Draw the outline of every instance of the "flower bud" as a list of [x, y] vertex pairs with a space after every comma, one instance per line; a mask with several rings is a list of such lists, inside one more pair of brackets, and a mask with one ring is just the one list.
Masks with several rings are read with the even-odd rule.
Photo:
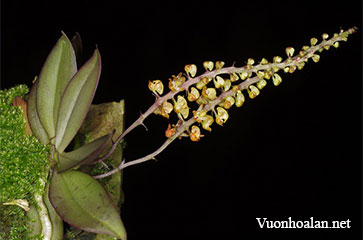
[[323, 33], [322, 36], [323, 41], [324, 40], [328, 39], [329, 35], [327, 33]]
[[204, 118], [203, 116], [202, 125], [203, 129], [208, 130], [206, 131], [210, 131], [213, 130], [209, 127], [213, 124], [214, 120], [212, 116], [208, 115], [207, 114]]
[[234, 82], [238, 80], [239, 79], [238, 75], [234, 72], [231, 74], [230, 73], [230, 78], [231, 82]]
[[310, 49], [310, 47], [306, 45], [305, 44], [302, 48], [302, 50], [306, 51]]
[[213, 79], [215, 87], [218, 88], [222, 87], [223, 86], [225, 81], [224, 80], [222, 77], [218, 76], [216, 76], [214, 80]]
[[188, 92], [188, 97], [187, 97], [190, 102], [196, 101], [200, 96], [199, 92], [196, 88], [192, 87], [191, 86], [191, 90], [192, 91]]
[[217, 107], [217, 110], [216, 123], [222, 126], [227, 120], [228, 120], [229, 116], [228, 112], [223, 108], [221, 107]]
[[240, 73], [239, 72], [241, 80], [243, 80], [247, 79], [248, 75], [249, 75], [248, 72], [244, 71]]
[[217, 69], [221, 69], [224, 65], [225, 63], [222, 61], [217, 61], [215, 64], [215, 68]]
[[287, 47], [286, 49], [286, 53], [288, 57], [292, 57], [294, 54], [295, 49], [291, 47]]
[[311, 46], [315, 46], [317, 44], [318, 40], [317, 38], [311, 38], [310, 41]]
[[222, 106], [226, 109], [230, 109], [233, 105], [235, 102], [235, 101], [234, 97], [230, 96], [228, 96], [228, 98], [227, 96], [223, 102], [222, 101]]
[[247, 63], [249, 65], [253, 65], [255, 62], [253, 58], [248, 58]]
[[267, 84], [267, 81], [265, 80], [259, 80], [261, 81], [257, 82], [257, 84], [256, 84], [259, 89], [263, 89]]
[[282, 79], [280, 75], [276, 73], [272, 76], [273, 82], [273, 83], [276, 87], [277, 86], [282, 82]]
[[241, 91], [242, 90], [238, 90], [236, 93], [235, 98], [235, 103], [236, 107], [241, 107], [245, 101], [245, 98]]
[[303, 69], [303, 68], [305, 64], [305, 62], [300, 62], [296, 64], [296, 65], [299, 70]]
[[297, 67], [293, 65], [289, 67], [289, 73], [291, 73], [295, 72], [296, 68]]
[[339, 47], [339, 42], [334, 42], [333, 45], [336, 49], [337, 48]]
[[186, 65], [184, 69], [185, 69], [186, 73], [192, 77], [194, 77], [196, 75], [197, 69], [196, 65], [192, 64], [187, 64], [189, 65]]
[[230, 89], [231, 85], [232, 85], [231, 80], [227, 79], [224, 81], [223, 88], [224, 89], [222, 90], [227, 91]]
[[273, 62], [276, 63], [281, 63], [282, 61], [282, 57], [278, 56], [274, 56], [273, 58]]
[[203, 65], [207, 72], [208, 71], [212, 71], [214, 66], [214, 63], [211, 61], [205, 61], [204, 60]]
[[315, 63], [319, 62], [320, 58], [320, 55], [316, 54], [315, 53], [312, 57], [312, 59]]
[[260, 62], [261, 65], [265, 65], [268, 64], [268, 60], [266, 58], [262, 58], [262, 60]]
[[257, 96], [258, 96], [260, 92], [258, 88], [253, 85], [250, 85], [247, 90], [250, 98], [253, 99]]

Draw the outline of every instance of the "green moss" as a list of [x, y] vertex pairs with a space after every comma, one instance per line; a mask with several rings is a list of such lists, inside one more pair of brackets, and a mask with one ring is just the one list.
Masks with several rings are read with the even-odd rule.
[[[26, 199], [30, 204], [34, 203], [34, 194], [44, 191], [39, 180], [46, 178], [49, 165], [47, 158], [49, 151], [48, 147], [40, 143], [33, 135], [25, 136], [25, 121], [23, 118], [22, 110], [18, 107], [11, 106], [14, 97], [19, 96], [24, 98], [29, 90], [25, 85], [20, 85], [7, 90], [0, 90], [0, 203], [7, 202], [18, 199]], [[0, 210], [0, 239], [9, 239], [13, 240], [22, 239], [31, 239], [24, 236], [30, 231], [26, 225], [26, 216], [24, 210], [17, 206], [3, 206], [1, 203]]]

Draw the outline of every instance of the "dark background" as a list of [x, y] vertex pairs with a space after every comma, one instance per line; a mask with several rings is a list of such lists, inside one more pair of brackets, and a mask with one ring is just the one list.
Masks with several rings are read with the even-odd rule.
[[[356, 26], [360, 29], [338, 48], [323, 52], [319, 63], [309, 62], [304, 69], [293, 74], [282, 74], [283, 82], [277, 89], [270, 83], [255, 100], [247, 100], [242, 108], [229, 110], [230, 118], [223, 128], [214, 123], [212, 133], [205, 133], [206, 137], [196, 144], [186, 139], [176, 141], [153, 161], [128, 168], [124, 172], [125, 203], [121, 214], [130, 239], [270, 239], [275, 237], [295, 239], [300, 237], [304, 239], [361, 239], [362, 227], [361, 213], [362, 131], [362, 60], [362, 1], [292, 1], [288, 2], [268, 1], [211, 2], [137, 1], [126, 2], [98, 1], [3, 1], [1, 13], [1, 88], [8, 88], [16, 84], [25, 83], [30, 86], [34, 76], [38, 74], [47, 55], [63, 31], [71, 38], [78, 30], [83, 40], [85, 58], [89, 58], [97, 45], [102, 55], [103, 70], [94, 102], [99, 103], [126, 99], [127, 126], [153, 103], [154, 98], [147, 87], [148, 80], [162, 79], [166, 86], [168, 77], [183, 71], [185, 64], [196, 63], [201, 74], [203, 70], [202, 62], [206, 60], [224, 60], [229, 67], [235, 60], [238, 67], [244, 65], [250, 56], [259, 61], [263, 56], [271, 60], [274, 55], [285, 56], [285, 47], [292, 46], [297, 51], [313, 37], [319, 38], [325, 31], [331, 36], [340, 30]], [[127, 136], [126, 160], [132, 160], [152, 152], [165, 140], [164, 132], [169, 122], [162, 117], [152, 116], [145, 121], [149, 131], [139, 127]], [[308, 220], [311, 216], [317, 220], [351, 220], [351, 229], [260, 229], [255, 217], [266, 217], [270, 220]]]

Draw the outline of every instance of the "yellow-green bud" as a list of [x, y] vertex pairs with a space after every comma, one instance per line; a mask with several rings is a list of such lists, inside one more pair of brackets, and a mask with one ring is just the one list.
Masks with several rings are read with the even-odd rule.
[[268, 64], [268, 60], [266, 58], [262, 58], [262, 60], [260, 62], [261, 65], [265, 65]]
[[228, 112], [223, 108], [221, 107], [217, 107], [217, 110], [216, 123], [222, 126], [227, 120], [228, 120], [229, 116]]
[[203, 130], [204, 129], [208, 131], [209, 131], [213, 130], [209, 127], [213, 124], [214, 120], [213, 117], [209, 115], [205, 115], [203, 118], [202, 123]]
[[319, 62], [320, 58], [320, 55], [316, 54], [315, 53], [312, 57], [312, 59], [315, 63]]
[[311, 46], [315, 46], [317, 44], [318, 40], [317, 38], [311, 38], [310, 41]]
[[211, 61], [205, 61], [204, 60], [203, 65], [207, 72], [208, 71], [212, 71], [214, 66], [214, 63]]
[[186, 68], [184, 68], [186, 73], [192, 77], [194, 77], [196, 75], [197, 69], [196, 65], [192, 64], [189, 64], [184, 67]]
[[273, 62], [276, 63], [281, 63], [282, 61], [282, 57], [278, 56], [274, 56], [273, 58]]
[[303, 68], [305, 64], [305, 62], [300, 62], [296, 64], [296, 65], [299, 70], [303, 69]]
[[200, 93], [199, 92], [196, 88], [192, 87], [191, 88], [190, 92], [188, 92], [188, 100], [191, 102], [195, 101], [200, 97]]
[[215, 65], [216, 70], [217, 69], [221, 69], [224, 65], [225, 63], [222, 61], [217, 61]]
[[238, 90], [236, 93], [235, 98], [235, 103], [236, 107], [241, 107], [245, 101], [245, 98], [242, 92], [240, 91], [242, 90]]
[[225, 82], [223, 78], [219, 76], [216, 76], [214, 80], [214, 84], [216, 88], [220, 88], [224, 85], [224, 81]]
[[232, 107], [235, 102], [235, 101], [234, 97], [230, 96], [228, 96], [228, 98], [227, 96], [223, 102], [222, 106], [226, 109], [228, 109]]
[[230, 88], [232, 84], [231, 80], [227, 79], [224, 81], [223, 89], [224, 91], [228, 91]]
[[277, 86], [282, 82], [282, 79], [280, 75], [276, 73], [274, 73], [273, 77], [272, 75], [273, 83], [276, 87]]
[[292, 57], [294, 54], [295, 49], [292, 47], [287, 47], [286, 49], [286, 53], [288, 57]]
[[257, 74], [258, 78], [263, 79], [265, 74], [264, 71], [260, 70], [261, 71], [257, 71]]
[[213, 100], [217, 98], [217, 96], [216, 89], [214, 88], [209, 88], [203, 87], [202, 94], [204, 97], [210, 100]]
[[263, 89], [267, 84], [267, 81], [265, 80], [259, 80], [261, 81], [257, 82], [257, 84], [256, 84], [259, 89]]
[[247, 78], [249, 74], [248, 73], [248, 72], [244, 71], [240, 73], [240, 76], [242, 80], [248, 79]]
[[253, 65], [255, 62], [253, 58], [248, 58], [247, 63], [249, 65]]
[[253, 85], [250, 85], [247, 90], [250, 98], [253, 99], [258, 96], [260, 92], [258, 88]]
[[327, 33], [323, 33], [322, 36], [323, 41], [324, 40], [328, 39], [329, 35]]
[[231, 82], [234, 82], [238, 80], [239, 79], [238, 75], [234, 72], [231, 74], [230, 73], [230, 78]]

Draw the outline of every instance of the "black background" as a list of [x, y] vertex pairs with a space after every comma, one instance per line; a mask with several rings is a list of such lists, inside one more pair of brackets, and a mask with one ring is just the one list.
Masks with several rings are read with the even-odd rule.
[[[310, 62], [304, 69], [293, 74], [284, 74], [282, 84], [276, 88], [270, 83], [255, 100], [247, 100], [242, 108], [229, 110], [230, 118], [223, 128], [213, 124], [213, 131], [198, 143], [193, 143], [186, 139], [176, 141], [157, 157], [158, 161], [153, 161], [128, 168], [124, 173], [125, 202], [121, 214], [131, 240], [136, 239], [265, 239], [269, 238], [312, 239], [361, 239], [362, 227], [361, 141], [362, 43], [362, 1], [292, 1], [288, 2], [270, 1], [209, 2], [139, 1], [124, 2], [100, 1], [3, 1], [1, 16], [1, 88], [8, 88], [21, 82], [30, 86], [34, 76], [38, 74], [47, 55], [63, 31], [71, 38], [77, 30], [82, 36], [85, 58], [89, 58], [97, 45], [101, 53], [103, 66], [100, 83], [94, 101], [98, 103], [126, 99], [127, 126], [153, 103], [154, 98], [147, 87], [148, 80], [161, 79], [166, 84], [169, 76], [183, 71], [185, 64], [196, 63], [201, 74], [203, 70], [202, 62], [206, 60], [224, 60], [229, 67], [236, 60], [236, 66], [243, 66], [249, 56], [258, 61], [263, 57], [270, 59], [276, 55], [285, 56], [284, 47], [291, 46], [298, 50], [313, 37], [319, 38], [324, 31], [332, 36], [334, 32], [356, 26], [360, 29], [338, 48], [323, 52], [319, 63]], [[126, 160], [132, 160], [152, 152], [165, 140], [164, 131], [170, 121], [158, 116], [150, 116], [145, 122], [150, 131], [139, 127], [127, 136]], [[260, 229], [255, 217], [266, 217], [270, 220], [287, 220], [288, 216], [296, 220], [308, 220], [311, 216], [318, 220], [351, 220], [351, 229]]]

